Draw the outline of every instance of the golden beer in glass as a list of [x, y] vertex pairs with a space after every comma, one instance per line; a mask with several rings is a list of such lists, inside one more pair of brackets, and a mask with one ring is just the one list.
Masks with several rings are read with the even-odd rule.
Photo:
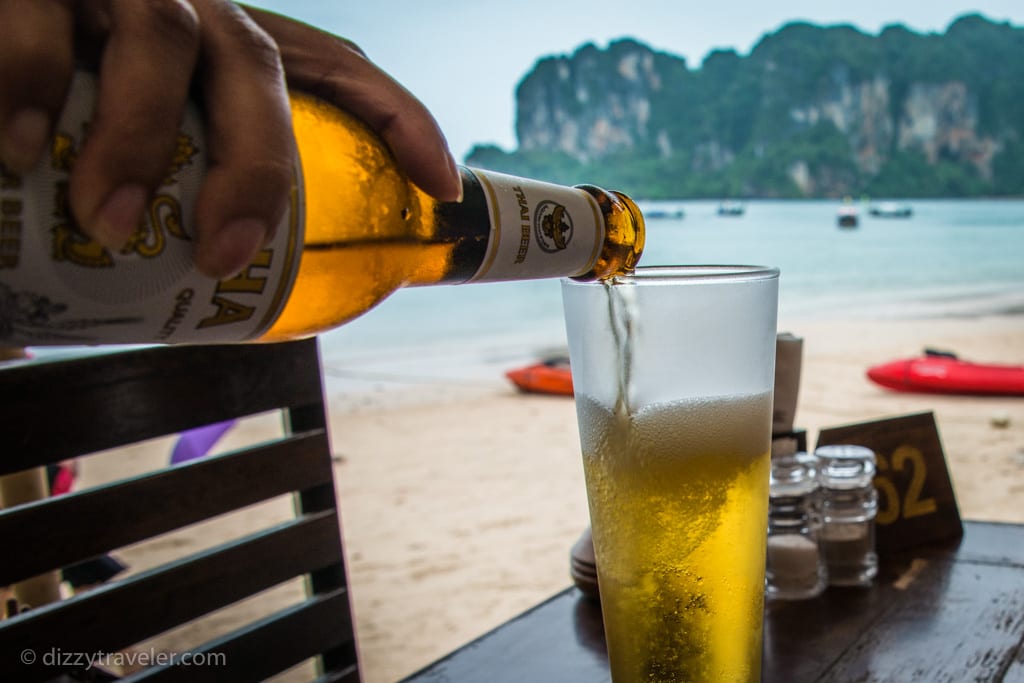
[[752, 267], [692, 267], [688, 268], [642, 268], [609, 284], [565, 282], [563, 289], [572, 368], [603, 615], [613, 682], [759, 681], [760, 673], [778, 270]]

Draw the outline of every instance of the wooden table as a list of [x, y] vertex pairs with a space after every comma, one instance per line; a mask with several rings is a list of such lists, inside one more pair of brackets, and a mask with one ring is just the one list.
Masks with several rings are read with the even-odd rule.
[[[817, 681], [922, 681], [987, 681], [1024, 682], [1024, 525], [966, 522], [962, 541], [920, 548], [884, 559], [876, 585], [866, 589], [830, 588], [817, 599], [795, 602], [769, 602], [766, 606], [762, 681], [785, 683]], [[408, 683], [430, 681], [508, 683], [602, 683], [610, 680], [599, 605], [571, 587], [406, 679]]]

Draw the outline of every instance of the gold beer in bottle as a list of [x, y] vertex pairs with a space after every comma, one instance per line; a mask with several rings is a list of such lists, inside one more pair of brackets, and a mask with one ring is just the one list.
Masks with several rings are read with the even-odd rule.
[[203, 128], [197, 110], [190, 108], [183, 122], [173, 166], [152, 201], [140, 228], [123, 249], [112, 252], [76, 230], [67, 205], [67, 176], [85, 132], [97, 89], [93, 75], [77, 73], [46, 160], [23, 178], [4, 172], [0, 184], [0, 343], [18, 346], [115, 343], [187, 343], [253, 340], [274, 341], [311, 335], [336, 327], [364, 313], [400, 287], [557, 277], [604, 278], [633, 269], [644, 247], [644, 222], [636, 205], [625, 195], [585, 185], [569, 187], [462, 167], [464, 201], [457, 203], [438, 202], [417, 188], [400, 171], [385, 144], [357, 119], [319, 100], [296, 92], [291, 97], [293, 124], [300, 155], [291, 207], [272, 240], [238, 276], [218, 281], [200, 275], [192, 264], [189, 222], [205, 166]]

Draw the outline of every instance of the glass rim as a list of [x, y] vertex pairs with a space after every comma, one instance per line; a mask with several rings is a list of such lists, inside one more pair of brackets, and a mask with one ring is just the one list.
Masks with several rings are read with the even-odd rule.
[[582, 281], [571, 279], [563, 279], [564, 284], [584, 286], [597, 284], [602, 285], [609, 282], [613, 285], [624, 284], [658, 285], [707, 283], [714, 282], [735, 282], [778, 279], [781, 271], [776, 267], [753, 265], [732, 265], [706, 264], [704, 265], [663, 265], [639, 266], [629, 273], [616, 275], [606, 281]]

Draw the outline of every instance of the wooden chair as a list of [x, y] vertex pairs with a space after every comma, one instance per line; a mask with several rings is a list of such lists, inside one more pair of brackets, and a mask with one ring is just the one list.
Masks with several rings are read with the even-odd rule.
[[194, 663], [205, 657], [210, 666], [161, 663], [126, 676], [130, 681], [260, 681], [316, 657], [318, 681], [359, 681], [359, 673], [343, 556], [316, 340], [264, 345], [154, 347], [53, 361], [36, 361], [0, 370], [0, 476], [235, 418], [281, 410], [285, 421], [284, 435], [271, 441], [0, 511], [0, 587], [11, 584], [282, 495], [295, 494], [294, 518], [248, 535], [0, 621], [0, 681], [68, 680], [82, 674], [66, 654], [117, 652], [299, 576], [307, 579], [304, 600], [196, 647], [188, 657]]

